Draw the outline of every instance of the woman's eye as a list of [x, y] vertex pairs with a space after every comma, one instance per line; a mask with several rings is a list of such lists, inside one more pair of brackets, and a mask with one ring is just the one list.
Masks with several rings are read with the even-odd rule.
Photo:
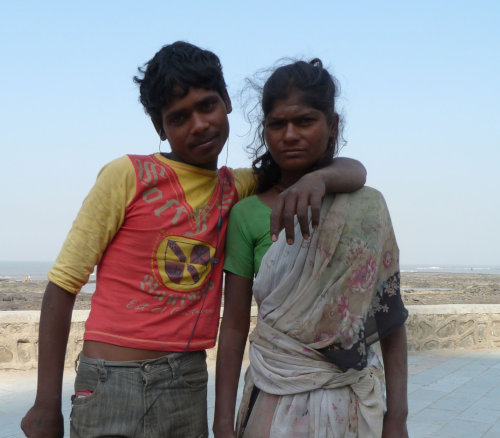
[[299, 119], [299, 124], [302, 125], [308, 125], [314, 123], [315, 119], [310, 117], [306, 117]]

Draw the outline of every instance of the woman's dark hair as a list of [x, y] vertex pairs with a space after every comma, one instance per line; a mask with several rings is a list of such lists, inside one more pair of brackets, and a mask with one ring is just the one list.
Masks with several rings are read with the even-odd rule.
[[336, 81], [323, 66], [321, 60], [315, 58], [308, 63], [303, 61], [297, 61], [277, 68], [266, 81], [261, 92], [261, 111], [258, 132], [256, 136], [257, 143], [253, 149], [254, 159], [252, 167], [258, 178], [258, 192], [263, 192], [274, 186], [281, 179], [281, 170], [272, 157], [266, 145], [265, 138], [265, 120], [278, 100], [287, 98], [291, 93], [298, 91], [304, 104], [321, 111], [325, 116], [328, 124], [333, 125], [333, 138], [326, 151], [325, 156], [317, 166], [324, 165], [324, 161], [328, 163], [337, 152], [340, 133], [342, 126], [341, 120], [335, 108], [335, 99], [338, 95], [339, 87]]
[[219, 58], [212, 52], [183, 41], [178, 41], [160, 49], [151, 60], [146, 63], [143, 68], [138, 67], [139, 75], [133, 78], [134, 82], [140, 86], [140, 100], [146, 113], [150, 115], [154, 122], [161, 126], [161, 112], [162, 108], [169, 105], [173, 99], [186, 96], [190, 87], [201, 88], [217, 91], [225, 102], [226, 100], [226, 87]]

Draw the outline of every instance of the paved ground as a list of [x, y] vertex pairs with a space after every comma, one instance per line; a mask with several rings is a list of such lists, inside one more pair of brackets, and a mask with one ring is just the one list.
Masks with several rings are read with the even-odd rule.
[[[500, 350], [492, 351], [449, 353], [410, 353], [409, 358], [409, 401], [410, 413], [408, 424], [411, 438], [500, 438]], [[21, 418], [33, 402], [37, 375], [33, 372], [13, 373], [0, 373], [0, 438], [23, 437], [19, 425]], [[66, 430], [69, 431], [67, 420], [69, 415], [70, 405], [69, 401], [72, 390], [73, 372], [68, 370], [64, 382], [64, 400], [68, 400], [63, 411], [66, 421]], [[211, 370], [209, 384], [209, 424], [212, 423], [214, 405], [214, 391], [213, 370]]]

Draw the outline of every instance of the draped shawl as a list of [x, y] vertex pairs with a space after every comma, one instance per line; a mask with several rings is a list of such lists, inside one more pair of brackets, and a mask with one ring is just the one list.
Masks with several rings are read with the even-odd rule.
[[[250, 362], [237, 425], [241, 437], [243, 432], [253, 386], [266, 393], [281, 396], [274, 410], [270, 434], [272, 438], [293, 436], [293, 424], [299, 411], [310, 418], [309, 437], [381, 437], [383, 415], [383, 371], [377, 360], [369, 362], [368, 345], [385, 336], [403, 324], [407, 316], [399, 291], [399, 253], [385, 201], [379, 191], [366, 187], [356, 192], [325, 197], [322, 205], [320, 224], [308, 240], [301, 239], [300, 227], [296, 224], [294, 245], [288, 245], [283, 231], [265, 255], [253, 287], [253, 292], [259, 307], [257, 326], [250, 336]], [[349, 391], [351, 401], [345, 415], [339, 415], [338, 403], [338, 390]], [[250, 430], [244, 436], [253, 436]]]

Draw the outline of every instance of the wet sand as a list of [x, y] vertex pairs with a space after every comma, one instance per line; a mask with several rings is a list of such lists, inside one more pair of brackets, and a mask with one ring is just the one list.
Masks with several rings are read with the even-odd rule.
[[[402, 273], [401, 282], [403, 301], [409, 305], [450, 304], [500, 304], [500, 275], [475, 274], [411, 273]], [[0, 280], [0, 310], [40, 310], [43, 295], [47, 282], [43, 281], [22, 282], [11, 280]], [[92, 294], [86, 293], [79, 293], [76, 298], [75, 309], [89, 309]]]

